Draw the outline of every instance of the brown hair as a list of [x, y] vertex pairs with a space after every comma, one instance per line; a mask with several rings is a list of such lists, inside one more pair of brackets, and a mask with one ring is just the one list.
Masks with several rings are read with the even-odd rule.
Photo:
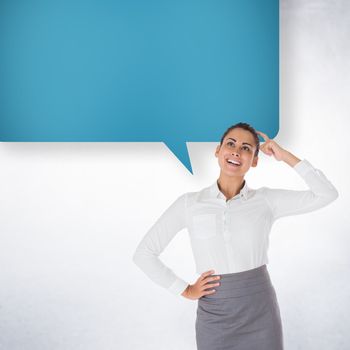
[[258, 135], [253, 127], [247, 123], [241, 122], [239, 122], [229, 127], [222, 136], [221, 138], [220, 145], [222, 145], [224, 139], [228, 133], [232, 130], [236, 128], [241, 128], [248, 131], [253, 135], [256, 146], [256, 148], [254, 156], [258, 156], [260, 143]]

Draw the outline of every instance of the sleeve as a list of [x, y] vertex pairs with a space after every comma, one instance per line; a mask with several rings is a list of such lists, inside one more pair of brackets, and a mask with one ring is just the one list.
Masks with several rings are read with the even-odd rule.
[[176, 199], [165, 211], [151, 227], [139, 243], [133, 255], [133, 262], [153, 281], [166, 289], [173, 294], [180, 295], [186, 288], [189, 284], [178, 276], [167, 266], [159, 259], [159, 256], [176, 234], [186, 226], [186, 193]]
[[296, 164], [293, 168], [303, 179], [309, 188], [308, 190], [299, 191], [295, 190], [276, 189], [264, 187], [266, 200], [271, 209], [274, 220], [284, 216], [287, 216], [301, 214], [313, 211], [323, 207], [335, 200], [338, 196], [338, 191], [334, 186], [327, 178], [321, 170], [314, 168], [308, 160], [304, 159]]

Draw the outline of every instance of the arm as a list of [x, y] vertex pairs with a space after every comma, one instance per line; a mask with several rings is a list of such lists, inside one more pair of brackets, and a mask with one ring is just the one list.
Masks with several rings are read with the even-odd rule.
[[300, 214], [316, 210], [325, 206], [335, 200], [338, 196], [338, 191], [328, 179], [321, 170], [315, 168], [305, 159], [301, 160], [290, 152], [284, 149], [273, 140], [270, 140], [266, 134], [258, 132], [266, 141], [260, 148], [265, 154], [274, 156], [276, 160], [283, 161], [293, 168], [303, 179], [309, 188], [308, 190], [301, 191], [278, 189], [273, 189], [264, 187], [265, 198], [272, 212], [274, 220], [284, 216]]
[[338, 191], [328, 179], [321, 170], [314, 168], [308, 160], [304, 159], [299, 161], [292, 167], [303, 179], [309, 188], [308, 190], [301, 191], [281, 189], [264, 188], [266, 201], [268, 202], [275, 220], [281, 217], [285, 216], [301, 214], [313, 211], [323, 207], [335, 200], [338, 196]]
[[167, 289], [172, 293], [176, 295], [183, 295], [188, 287], [189, 283], [180, 278], [168, 267], [159, 259], [159, 256], [176, 234], [186, 226], [186, 194], [183, 194], [174, 201], [170, 206], [158, 219], [147, 232], [138, 245], [133, 255], [133, 262], [152, 280], [159, 285]]

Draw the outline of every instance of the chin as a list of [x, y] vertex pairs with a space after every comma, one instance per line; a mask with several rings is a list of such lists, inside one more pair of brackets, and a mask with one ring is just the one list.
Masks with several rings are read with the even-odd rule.
[[245, 173], [240, 170], [242, 169], [227, 169], [227, 167], [224, 171], [226, 175], [231, 176], [243, 176]]

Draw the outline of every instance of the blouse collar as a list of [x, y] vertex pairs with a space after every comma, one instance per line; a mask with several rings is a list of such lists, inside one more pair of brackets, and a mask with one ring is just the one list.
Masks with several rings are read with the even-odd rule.
[[[217, 179], [210, 187], [210, 193], [212, 197], [226, 199], [225, 195], [219, 190]], [[239, 193], [230, 199], [242, 198], [240, 199], [244, 200], [247, 200], [248, 198], [248, 193], [250, 188], [248, 186], [246, 180], [244, 180], [244, 184]]]

